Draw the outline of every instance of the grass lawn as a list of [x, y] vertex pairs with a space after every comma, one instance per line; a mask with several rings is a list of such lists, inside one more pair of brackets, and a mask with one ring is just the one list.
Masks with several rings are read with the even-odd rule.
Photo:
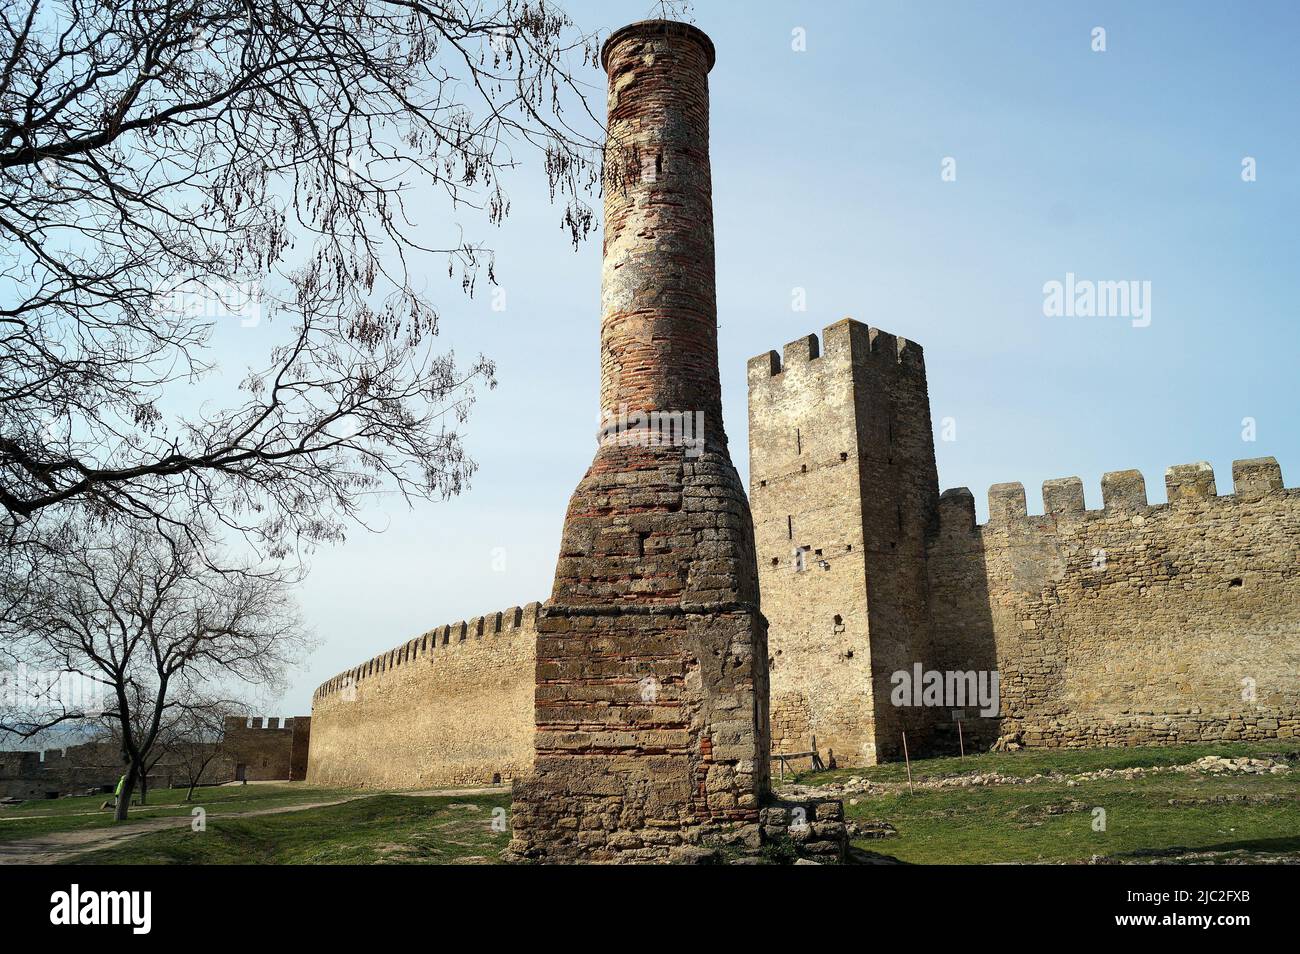
[[[1034, 863], [1163, 860], [1207, 860], [1264, 860], [1300, 856], [1300, 741], [1165, 747], [995, 753], [912, 762], [913, 778], [919, 782], [976, 774], [1039, 778], [1031, 782], [906, 790], [906, 767], [897, 764], [800, 776], [801, 783], [821, 786], [862, 777], [882, 786], [871, 792], [849, 791], [844, 797], [847, 818], [857, 822], [883, 821], [897, 828], [897, 837], [856, 840], [856, 847], [911, 863]], [[360, 793], [303, 786], [299, 783], [199, 789], [192, 804], [183, 802], [184, 790], [157, 791], [146, 808], [132, 810], [131, 819], [189, 814], [195, 805], [208, 810], [206, 831], [194, 832], [187, 826], [146, 833], [123, 843], [76, 855], [75, 863], [188, 864], [366, 864], [495, 863], [510, 836], [493, 828], [494, 809], [509, 810], [509, 793], [438, 796], [370, 794], [342, 804], [253, 817], [232, 817], [234, 813], [328, 801]], [[32, 802], [1, 812], [0, 842], [48, 832], [112, 825], [109, 813], [97, 811], [103, 796]], [[1163, 771], [1132, 777], [1077, 778], [1079, 774], [1101, 770], [1182, 765], [1208, 755], [1284, 759], [1292, 770], [1278, 775]]]
[[[300, 784], [258, 784], [245, 786], [216, 786], [197, 788], [192, 802], [185, 802], [186, 789], [162, 789], [150, 791], [146, 806], [131, 805], [128, 821], [164, 816], [190, 815], [194, 807], [203, 807], [210, 817], [224, 813], [256, 810], [326, 801], [347, 796], [350, 792], [334, 789], [310, 787]], [[114, 825], [111, 810], [101, 810], [100, 806], [111, 796], [101, 795], [79, 796], [50, 800], [29, 800], [17, 806], [0, 808], [0, 843], [49, 833]]]
[[206, 831], [196, 832], [183, 828], [142, 835], [122, 845], [82, 854], [75, 859], [76, 864], [405, 864], [496, 863], [510, 833], [493, 829], [494, 809], [509, 810], [509, 793], [469, 796], [409, 796], [385, 794], [370, 796], [338, 805], [252, 818], [209, 818]]
[[[979, 773], [993, 773], [1021, 777], [1051, 773], [1076, 774], [1104, 769], [1182, 765], [1209, 755], [1259, 758], [1275, 755], [1294, 755], [1300, 752], [1300, 740], [1277, 740], [1265, 742], [1233, 742], [1123, 748], [1047, 749], [969, 754], [963, 759], [956, 757], [913, 760], [911, 766], [914, 780], [931, 779]], [[816, 773], [806, 772], [787, 777], [787, 781], [818, 785], [851, 777], [859, 777], [882, 782], [907, 782], [906, 763], [899, 761], [867, 768], [847, 769]]]
[[[1207, 755], [1277, 757], [1300, 752], [1300, 743], [1287, 742], [980, 754], [962, 758], [913, 761], [913, 778], [921, 780], [990, 772], [1019, 777], [1057, 773], [1062, 777], [1021, 784], [921, 789], [910, 795], [904, 786], [891, 785], [885, 794], [850, 794], [845, 797], [846, 816], [852, 821], [887, 821], [899, 831], [896, 837], [855, 841], [856, 846], [912, 863], [1085, 862], [1095, 857], [1111, 861], [1131, 861], [1154, 856], [1173, 861], [1186, 851], [1211, 852], [1227, 857], [1263, 860], [1283, 852], [1300, 853], [1300, 761], [1291, 761], [1292, 771], [1282, 775], [1213, 774], [1172, 772], [1135, 777], [1068, 781], [1064, 776], [1099, 770], [1185, 764]], [[906, 783], [906, 767], [890, 765], [801, 776], [802, 783], [821, 785], [856, 775], [879, 782]], [[1104, 810], [1104, 830], [1095, 830], [1096, 809]]]

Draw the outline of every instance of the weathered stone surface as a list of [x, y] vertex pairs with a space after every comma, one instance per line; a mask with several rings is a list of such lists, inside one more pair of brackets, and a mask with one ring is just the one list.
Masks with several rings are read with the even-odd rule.
[[[977, 525], [974, 495], [965, 487], [939, 493], [924, 360], [920, 345], [848, 319], [749, 361], [751, 507], [729, 458], [718, 389], [707, 83], [714, 48], [694, 27], [654, 20], [617, 31], [602, 52], [610, 83], [601, 336], [601, 410], [629, 426], [602, 430], [594, 462], [569, 502], [551, 600], [514, 640], [499, 640], [500, 614], [440, 628], [329, 682], [317, 692], [312, 744], [313, 781], [380, 786], [522, 778], [535, 764], [536, 778], [516, 786], [514, 853], [542, 860], [714, 862], [757, 850], [777, 859], [790, 845], [818, 857], [842, 855], [842, 807], [769, 802], [768, 753], [818, 751], [845, 766], [901, 757], [954, 749], [958, 743], [1003, 749], [1290, 737], [1300, 734], [1300, 490], [1288, 490], [1272, 457], [1233, 463], [1233, 495], [1219, 496], [1209, 463], [1175, 465], [1164, 474], [1169, 503], [1149, 506], [1144, 476], [1133, 469], [1104, 475], [1101, 510], [1089, 510], [1077, 476], [1043, 482], [1043, 514], [1031, 514], [1022, 483], [993, 485], [987, 524]], [[975, 707], [894, 705], [891, 677], [914, 667], [1000, 676], [999, 715], [981, 719]], [[643, 414], [670, 421], [666, 441]]]
[[[916, 344], [845, 318], [824, 330], [820, 348], [801, 341], [787, 348], [783, 365], [768, 354], [749, 362], [750, 493], [754, 512], [763, 611], [768, 619], [773, 752], [808, 752], [813, 736], [825, 759], [831, 753], [840, 764], [868, 764], [900, 752], [901, 730], [917, 745], [928, 724], [889, 705], [889, 674], [928, 652], [925, 552], [926, 533], [936, 523], [939, 502], [923, 355]], [[944, 505], [975, 513], [966, 498], [948, 498]]]
[[547, 861], [694, 861], [706, 855], [682, 849], [711, 840], [752, 851], [760, 847], [759, 806], [767, 790], [766, 629], [758, 604], [751, 517], [742, 485], [730, 461], [720, 410], [708, 144], [707, 74], [713, 62], [713, 45], [695, 27], [652, 20], [617, 31], [606, 43], [601, 57], [610, 79], [601, 336], [602, 415], [687, 415], [704, 426], [694, 443], [663, 439], [663, 433], [603, 431], [594, 462], [569, 502], [552, 595], [538, 623], [534, 778], [516, 788], [512, 815], [514, 856]]
[[315, 691], [307, 778], [312, 784], [370, 788], [408, 788], [507, 781], [530, 775], [533, 755], [531, 718], [533, 703], [537, 602], [454, 625], [440, 627], [333, 678]]
[[983, 719], [972, 706], [961, 707], [963, 741], [969, 748], [997, 743], [1001, 749], [1291, 737], [1300, 732], [1300, 491], [1286, 489], [1272, 457], [1233, 463], [1234, 496], [1217, 497], [1213, 469], [1205, 462], [1170, 467], [1165, 477], [1169, 504], [1149, 506], [1142, 473], [1133, 469], [1103, 475], [1103, 510], [1086, 510], [1082, 481], [1075, 477], [1043, 482], [1043, 516], [1030, 516], [1021, 483], [997, 484], [989, 490], [989, 522], [977, 527], [973, 495], [964, 487], [937, 494], [928, 399], [920, 347], [847, 319], [786, 347], [784, 362], [771, 351], [749, 362], [751, 485], [763, 610], [769, 622], [772, 745], [774, 752], [807, 752], [814, 736], [822, 757], [848, 766], [900, 756], [904, 730], [914, 756], [958, 747], [951, 705], [894, 707], [889, 697], [891, 674], [920, 664], [924, 670], [997, 673], [1000, 681], [1000, 715]]
[[[1283, 489], [1275, 461], [1266, 459], [1233, 464], [1243, 495], [1214, 496], [1214, 471], [1205, 463], [1171, 467], [1166, 476], [1170, 503], [1146, 506], [1140, 473], [1131, 471], [1105, 475], [1105, 509], [1054, 513], [976, 527], [941, 525], [929, 546], [929, 573], [936, 669], [967, 669], [995, 665], [1001, 676], [1001, 717], [981, 720], [970, 710], [963, 726], [968, 746], [999, 742], [1001, 748], [1110, 746], [1285, 737], [1300, 735], [1300, 491]], [[951, 744], [956, 729], [945, 727]]]
[[[196, 743], [211, 756], [197, 778], [202, 785], [220, 784], [233, 780], [260, 781], [300, 781], [306, 776], [312, 718], [303, 716], [286, 718], [242, 716], [225, 717], [220, 741]], [[123, 773], [121, 746], [106, 736], [88, 742], [42, 751], [0, 751], [0, 798], [45, 798], [112, 791]], [[166, 751], [151, 765], [147, 782], [149, 791], [189, 783], [191, 768], [181, 751]]]

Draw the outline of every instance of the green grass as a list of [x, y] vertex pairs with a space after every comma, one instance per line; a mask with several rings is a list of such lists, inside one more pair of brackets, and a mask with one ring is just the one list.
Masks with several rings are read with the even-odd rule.
[[[972, 754], [964, 758], [937, 758], [911, 761], [913, 780], [933, 779], [978, 773], [993, 773], [1021, 777], [1052, 773], [1079, 774], [1106, 768], [1114, 769], [1188, 764], [1208, 755], [1228, 757], [1262, 757], [1300, 753], [1300, 740], [1280, 740], [1266, 742], [1214, 743], [1122, 748], [1060, 749], [1029, 750]], [[843, 769], [827, 772], [803, 772], [787, 778], [783, 784], [794, 782], [820, 785], [853, 777], [860, 777], [879, 782], [907, 782], [906, 763], [899, 761], [867, 768]]]
[[[1176, 848], [1216, 852], [1239, 850], [1259, 852], [1300, 851], [1300, 799], [1295, 782], [1283, 783], [1271, 778], [1189, 780], [1178, 775], [1168, 779], [1107, 780], [1064, 789], [1053, 786], [1011, 786], [900, 793], [858, 800], [845, 808], [852, 820], [884, 819], [900, 832], [892, 839], [855, 841], [856, 846], [913, 863], [1084, 862], [1095, 856], [1121, 861]], [[1283, 801], [1172, 806], [1169, 799], [1209, 798], [1230, 792], [1283, 795]], [[1105, 809], [1105, 831], [1093, 831], [1095, 808]]]
[[[1135, 777], [1067, 781], [1063, 776], [1025, 784], [919, 789], [911, 795], [903, 785], [891, 785], [886, 794], [850, 794], [845, 797], [846, 816], [852, 821], [887, 821], [898, 830], [896, 838], [856, 840], [855, 846], [911, 863], [944, 864], [1086, 862], [1095, 857], [1115, 861], [1131, 861], [1154, 856], [1171, 860], [1188, 851], [1223, 853], [1259, 858], [1278, 853], [1300, 853], [1300, 762], [1292, 761], [1292, 772], [1280, 775], [1165, 773]], [[979, 754], [962, 759], [935, 759], [912, 762], [916, 781], [995, 771], [1008, 776], [1075, 775], [1096, 770], [1186, 764], [1209, 754], [1259, 758], [1300, 752], [1300, 742], [1281, 742]], [[906, 766], [893, 765], [800, 776], [804, 784], [820, 784], [857, 775], [881, 782], [906, 782]], [[1105, 809], [1105, 830], [1093, 830], [1096, 808]]]
[[365, 797], [343, 804], [276, 815], [247, 818], [210, 818], [205, 832], [182, 828], [142, 835], [121, 845], [78, 855], [72, 864], [409, 864], [496, 863], [510, 836], [492, 828], [494, 808], [508, 810], [510, 795], [506, 794], [434, 797], [384, 794]]
[[[131, 805], [128, 821], [167, 816], [190, 815], [194, 807], [203, 807], [210, 816], [228, 813], [267, 809], [330, 800], [347, 796], [350, 792], [334, 789], [309, 787], [299, 784], [260, 784], [245, 786], [215, 786], [196, 789], [193, 800], [185, 803], [186, 789], [163, 789], [150, 792], [146, 806]], [[65, 797], [57, 800], [31, 800], [10, 808], [0, 808], [0, 843], [51, 833], [92, 828], [108, 827], [114, 824], [111, 810], [100, 810], [109, 795]]]
[[[850, 821], [887, 821], [899, 831], [895, 838], [857, 840], [857, 847], [912, 863], [1036, 863], [1143, 860], [1153, 855], [1170, 861], [1189, 851], [1256, 860], [1300, 853], [1300, 741], [1162, 747], [994, 753], [913, 762], [916, 781], [990, 772], [1016, 777], [1045, 776], [1033, 783], [906, 790], [906, 767], [897, 764], [800, 776], [805, 783], [823, 784], [856, 775], [889, 785], [882, 794], [849, 793], [844, 802]], [[200, 789], [188, 804], [181, 789], [155, 792], [148, 807], [132, 810], [131, 819], [189, 814], [196, 804], [208, 810], [206, 832], [185, 826], [144, 834], [118, 845], [74, 856], [77, 863], [183, 864], [326, 864], [495, 862], [509, 835], [492, 829], [493, 809], [509, 809], [509, 793], [467, 796], [368, 795], [343, 804], [270, 815], [235, 817], [234, 813], [319, 802], [358, 794], [340, 790], [303, 787], [301, 783]], [[103, 796], [27, 803], [1, 812], [0, 841], [49, 832], [112, 825], [110, 813], [97, 811]], [[1291, 758], [1289, 774], [1259, 775], [1168, 772], [1130, 778], [1068, 779], [1098, 769], [1184, 765], [1207, 755]], [[1105, 830], [1094, 830], [1095, 808], [1105, 809]]]

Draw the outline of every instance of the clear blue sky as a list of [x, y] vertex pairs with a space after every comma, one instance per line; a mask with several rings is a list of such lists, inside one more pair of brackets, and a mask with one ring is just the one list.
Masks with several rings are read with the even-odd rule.
[[[1220, 492], [1230, 492], [1232, 459], [1276, 455], [1289, 486], [1300, 478], [1297, 355], [1300, 350], [1300, 3], [946, 3], [915, 1], [880, 3], [704, 2], [692, 14], [718, 47], [712, 82], [712, 136], [721, 356], [726, 421], [737, 466], [747, 472], [745, 360], [848, 315], [920, 342], [926, 350], [933, 415], [956, 419], [957, 441], [936, 441], [941, 487], [970, 486], [984, 518], [986, 488], [998, 481], [1024, 481], [1031, 512], [1042, 512], [1037, 486], [1046, 478], [1080, 475], [1091, 507], [1099, 506], [1102, 472], [1140, 467], [1152, 502], [1162, 502], [1165, 467], [1203, 459], [1214, 463]], [[429, 628], [549, 595], [565, 505], [592, 456], [598, 393], [599, 237], [574, 253], [565, 241], [539, 171], [514, 181], [512, 219], [490, 234], [508, 307], [494, 313], [486, 296], [464, 301], [452, 287], [433, 289], [446, 310], [445, 343], [465, 356], [483, 351], [498, 361], [500, 387], [482, 398], [465, 432], [481, 469], [470, 492], [449, 502], [377, 507], [372, 520], [389, 529], [316, 554], [301, 600], [322, 644], [280, 707], [284, 714], [307, 713], [313, 688], [327, 677]], [[1151, 325], [1140, 329], [1124, 318], [1046, 318], [1042, 286], [1069, 273], [1085, 279], [1151, 281]], [[569, 2], [564, 5], [583, 26], [603, 33], [653, 12], [649, 2]], [[1241, 162], [1248, 155], [1257, 161], [1257, 182], [1242, 182]], [[1091, 30], [1105, 27], [1107, 52], [1092, 52]], [[790, 308], [795, 286], [807, 289], [807, 312]], [[956, 159], [957, 181], [941, 181], [943, 157]], [[444, 210], [430, 202], [430, 229], [445, 227]], [[596, 105], [603, 109], [603, 75], [591, 70]], [[806, 30], [806, 52], [790, 48], [795, 27]], [[1246, 416], [1256, 419], [1256, 441], [1241, 439]]]

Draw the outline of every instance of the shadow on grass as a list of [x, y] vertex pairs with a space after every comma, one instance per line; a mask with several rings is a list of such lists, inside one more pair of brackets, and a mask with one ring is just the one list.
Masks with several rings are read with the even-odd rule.
[[1239, 852], [1246, 852], [1263, 854], [1300, 852], [1300, 836], [1287, 836], [1270, 838], [1248, 839], [1195, 847], [1173, 846], [1162, 848], [1141, 848], [1113, 854], [1107, 857], [1113, 860], [1120, 860], [1144, 858], [1174, 858], [1191, 854], [1209, 854]]
[[911, 863], [890, 855], [861, 848], [851, 843], [844, 863], [854, 865], [911, 865]]

